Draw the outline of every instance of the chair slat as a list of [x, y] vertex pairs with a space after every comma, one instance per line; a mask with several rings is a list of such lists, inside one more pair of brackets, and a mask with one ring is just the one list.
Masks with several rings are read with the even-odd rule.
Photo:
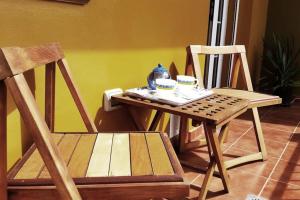
[[22, 73], [39, 66], [61, 59], [65, 56], [64, 55], [59, 44], [57, 43], [53, 43], [47, 45], [37, 46], [26, 48], [15, 47], [11, 47], [1, 48], [0, 57], [0, 80], [4, 79], [11, 76]]
[[70, 161], [68, 165], [68, 168], [70, 173], [73, 178], [79, 177], [83, 177], [85, 176], [93, 149], [96, 139], [96, 134], [91, 135], [87, 134], [86, 135], [82, 134], [80, 138], [75, 150]]
[[111, 156], [111, 160], [110, 167], [109, 176], [130, 176], [131, 174], [130, 152], [129, 145], [129, 134], [114, 134], [113, 141], [112, 151]]
[[246, 51], [244, 45], [240, 45], [226, 46], [214, 46], [196, 45], [190, 45], [191, 52], [197, 54], [228, 54], [245, 53]]
[[[68, 164], [76, 146], [80, 137], [80, 134], [65, 134], [58, 146], [58, 148], [65, 163]], [[50, 175], [45, 165], [39, 176], [39, 178], [50, 178]], [[52, 135], [57, 135], [55, 134], [54, 134]]]
[[[45, 166], [44, 162], [38, 150], [39, 149], [35, 149], [31, 156], [29, 158], [24, 164], [18, 173], [16, 174], [15, 179], [32, 179], [37, 178], [43, 168], [43, 166]], [[51, 135], [56, 145], [57, 144], [62, 140], [63, 135], [59, 134], [54, 134], [52, 135]]]
[[152, 167], [148, 149], [146, 141], [145, 134], [141, 133], [130, 133], [130, 141], [131, 161], [131, 166], [132, 176], [147, 175], [153, 175]]
[[49, 128], [50, 132], [54, 132], [54, 121], [55, 114], [54, 116], [55, 108], [55, 82], [56, 68], [56, 64], [55, 62], [51, 62], [51, 63], [46, 64], [45, 77], [45, 120]]
[[69, 67], [66, 60], [64, 58], [63, 60], [59, 60], [57, 63], [59, 67], [65, 81], [68, 87], [76, 105], [79, 111], [84, 123], [86, 127], [89, 132], [97, 132], [97, 129], [92, 119], [87, 111], [87, 109], [85, 105], [83, 103], [81, 96], [79, 95], [79, 91], [75, 84], [74, 83]]
[[240, 55], [238, 55], [233, 68], [232, 70], [232, 74], [230, 78], [231, 78], [230, 83], [231, 88], [236, 88], [237, 86], [239, 74], [240, 71], [241, 61]]
[[148, 146], [150, 156], [152, 164], [154, 175], [170, 175], [174, 174], [174, 172], [172, 166], [165, 148], [161, 138], [159, 134], [156, 134], [146, 133], [146, 138]]
[[91, 158], [88, 168], [86, 176], [89, 177], [95, 177], [108, 176], [110, 164], [111, 155], [111, 151], [113, 136], [113, 134], [106, 134], [100, 133], [102, 134], [98, 134]]

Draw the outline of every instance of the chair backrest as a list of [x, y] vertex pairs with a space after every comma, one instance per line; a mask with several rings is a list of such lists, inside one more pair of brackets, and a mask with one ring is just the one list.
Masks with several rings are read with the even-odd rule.
[[[7, 193], [6, 164], [7, 160], [6, 153], [6, 103], [6, 87], [8, 88], [21, 115], [24, 122], [32, 135], [35, 144], [45, 164], [62, 199], [81, 199], [80, 195], [69, 173], [66, 165], [58, 149], [50, 135], [54, 131], [55, 80], [55, 70], [57, 64], [67, 85], [84, 122], [89, 132], [97, 132], [96, 127], [88, 113], [86, 108], [82, 102], [82, 100], [74, 83], [66, 60], [59, 44], [55, 43], [47, 45], [25, 48], [15, 47], [1, 48], [0, 55], [0, 117], [2, 117], [0, 127], [0, 139], [1, 143], [0, 150], [0, 180], [1, 186], [0, 195], [0, 199], [7, 199]], [[43, 118], [23, 73], [42, 65], [46, 65], [45, 110], [45, 121]], [[4, 86], [4, 81], [6, 86]]]
[[55, 82], [56, 64], [58, 65], [60, 70], [67, 85], [78, 109], [86, 127], [89, 132], [97, 132], [96, 127], [85, 106], [82, 101], [82, 99], [79, 94], [78, 89], [75, 85], [71, 75], [69, 67], [65, 58], [64, 59], [64, 54], [58, 42], [46, 45], [25, 48], [17, 47], [11, 47], [1, 48], [0, 55], [0, 80], [1, 80], [21, 74], [27, 71], [43, 65], [46, 65], [45, 76], [46, 74], [45, 85], [45, 120], [51, 132], [55, 131], [54, 130], [55, 87]]
[[190, 75], [194, 75], [198, 79], [200, 87], [204, 87], [203, 78], [202, 78], [200, 62], [199, 61], [199, 55], [200, 55], [231, 54], [237, 55], [234, 60], [235, 60], [234, 65], [230, 78], [230, 88], [236, 88], [239, 75], [239, 70], [241, 66], [243, 70], [243, 77], [245, 81], [248, 91], [253, 91], [253, 88], [246, 55], [246, 51], [244, 45], [221, 46], [213, 46], [195, 45], [191, 45], [186, 48], [187, 54], [186, 63], [185, 74]]

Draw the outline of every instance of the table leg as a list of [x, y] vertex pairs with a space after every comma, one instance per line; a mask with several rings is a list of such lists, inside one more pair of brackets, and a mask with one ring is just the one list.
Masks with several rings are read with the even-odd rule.
[[210, 162], [201, 189], [198, 200], [201, 200], [206, 198], [208, 187], [209, 186], [214, 173], [216, 165], [218, 166], [219, 171], [225, 191], [229, 193], [229, 183], [227, 171], [225, 167], [222, 153], [222, 149], [221, 145], [223, 144], [224, 138], [226, 135], [227, 130], [228, 132], [228, 123], [222, 127], [222, 128], [218, 137], [216, 127], [211, 125], [205, 124], [205, 135], [208, 142], [208, 146], [210, 158]]
[[198, 200], [205, 200], [206, 198], [207, 193], [208, 191], [208, 187], [210, 184], [211, 180], [213, 176], [214, 170], [215, 172], [216, 163], [213, 157], [210, 162], [207, 170], [206, 175], [204, 179], [203, 183], [201, 187], [201, 190], [199, 195]]
[[204, 125], [204, 131], [207, 144], [208, 151], [209, 155], [210, 161], [212, 160], [212, 152], [211, 148], [212, 150], [211, 144], [209, 140], [207, 127], [206, 123], [202, 124]]
[[137, 115], [137, 113], [135, 109], [136, 108], [134, 108], [130, 106], [128, 106], [128, 110], [133, 121], [135, 126], [138, 131], [144, 131], [148, 130], [146, 128], [145, 122], [144, 124]]
[[[229, 182], [228, 177], [227, 170], [224, 164], [223, 154], [221, 146], [222, 145], [219, 140], [215, 126], [207, 125], [207, 129], [208, 133], [207, 133], [209, 138], [212, 149], [213, 155], [217, 164], [219, 170], [220, 176], [221, 176], [225, 191], [228, 192], [229, 192]], [[220, 140], [223, 141], [224, 133], [227, 129], [228, 123], [222, 127], [220, 134], [221, 135]]]
[[155, 115], [152, 121], [148, 130], [149, 131], [155, 131], [160, 120], [161, 120], [163, 112], [158, 110], [157, 110]]
[[178, 151], [180, 153], [184, 152], [186, 141], [187, 143], [188, 137], [188, 118], [185, 117], [181, 117], [180, 122], [179, 138]]

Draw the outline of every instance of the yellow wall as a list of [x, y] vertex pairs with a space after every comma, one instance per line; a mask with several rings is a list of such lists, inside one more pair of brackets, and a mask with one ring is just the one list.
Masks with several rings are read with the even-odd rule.
[[254, 87], [256, 88], [259, 82], [261, 69], [261, 65], [263, 50], [263, 39], [265, 35], [268, 11], [268, 6], [269, 0], [253, 0], [252, 8], [251, 23], [249, 35], [248, 51], [248, 55], [249, 65], [251, 68], [251, 73]]
[[[146, 84], [146, 77], [153, 67], [159, 63], [169, 67], [173, 62], [179, 73], [183, 73], [185, 61], [185, 47], [191, 43], [206, 44], [209, 4], [209, 0], [191, 0], [187, 1], [177, 0], [125, 0], [91, 0], [86, 6], [81, 6], [47, 1], [29, 0], [9, 0], [0, 2], [0, 46], [30, 46], [55, 41], [60, 42], [64, 49], [76, 82], [91, 114], [101, 130], [126, 130], [134, 128], [124, 109], [113, 113], [103, 113], [102, 106], [102, 94], [105, 89], [120, 87], [124, 89], [139, 86]], [[56, 103], [56, 131], [86, 131], [62, 80], [60, 75], [58, 75]], [[29, 135], [24, 125], [20, 126], [20, 117], [10, 97], [9, 99], [8, 130], [8, 151], [9, 161], [7, 165], [11, 166], [21, 155], [31, 142]], [[44, 68], [39, 68], [35, 73], [29, 72], [28, 77], [31, 81], [35, 78], [35, 92], [39, 104], [43, 109], [44, 91]]]

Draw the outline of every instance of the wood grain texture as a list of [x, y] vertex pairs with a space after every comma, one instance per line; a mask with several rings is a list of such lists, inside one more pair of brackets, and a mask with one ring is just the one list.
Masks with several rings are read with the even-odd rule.
[[[28, 179], [37, 178], [41, 172], [41, 171], [45, 165], [45, 164], [37, 148], [32, 154], [29, 159], [25, 162], [21, 169], [16, 175], [14, 178], [17, 179]], [[60, 142], [63, 136], [64, 135], [60, 135], [54, 134], [51, 137], [56, 145]]]
[[130, 144], [131, 162], [131, 166], [132, 176], [149, 175], [153, 175], [152, 167], [147, 144], [145, 136], [145, 134], [141, 133], [130, 133]]
[[236, 88], [237, 86], [239, 74], [240, 71], [241, 61], [240, 55], [238, 55], [232, 70], [232, 74], [230, 78], [231, 78], [230, 83], [231, 88]]
[[111, 156], [111, 161], [109, 173], [109, 176], [130, 176], [131, 174], [130, 152], [129, 141], [129, 134], [114, 134], [113, 141]]
[[188, 126], [188, 118], [184, 117], [182, 117], [180, 118], [179, 135], [179, 140], [178, 147], [177, 149], [179, 153], [184, 152], [185, 148], [185, 146], [188, 142], [188, 131], [189, 133]]
[[45, 77], [45, 120], [51, 132], [54, 132], [54, 121], [55, 101], [55, 82], [56, 64], [55, 62], [51, 62], [51, 63], [46, 64]]
[[77, 87], [74, 83], [74, 81], [69, 68], [67, 61], [64, 59], [62, 59], [57, 62], [63, 77], [68, 87], [76, 105], [82, 118], [85, 125], [88, 131], [92, 133], [93, 132], [97, 132], [97, 129], [93, 121], [88, 112], [86, 107], [83, 103], [82, 98], [79, 93], [79, 91]]
[[168, 155], [175, 174], [179, 176], [180, 177], [184, 177], [184, 172], [179, 161], [171, 143], [167, 134], [163, 133], [162, 133], [158, 135], [160, 135], [163, 142]]
[[50, 43], [52, 44], [31, 47], [25, 48], [15, 47], [11, 47], [1, 48], [0, 55], [0, 80], [18, 74], [23, 73], [29, 70], [34, 68], [63, 58], [64, 55], [59, 44], [57, 43]]
[[156, 130], [159, 123], [162, 118], [163, 114], [164, 113], [160, 111], [156, 111], [155, 115], [149, 127], [148, 131], [154, 131]]
[[245, 47], [244, 45], [237, 45], [219, 46], [214, 46], [196, 45], [190, 45], [190, 47], [191, 53], [198, 54], [233, 54], [242, 53], [246, 52]]
[[130, 106], [128, 108], [127, 106], [128, 112], [129, 112], [133, 122], [134, 122], [134, 124], [136, 128], [136, 130], [141, 131], [146, 131], [147, 129], [145, 121], [140, 118], [142, 117], [139, 117], [139, 113], [140, 111], [134, 107]]
[[62, 2], [76, 4], [83, 5], [88, 3], [90, 1], [88, 0], [51, 0], [54, 1]]
[[263, 160], [266, 160], [267, 158], [267, 153], [266, 146], [264, 140], [263, 133], [259, 116], [258, 109], [256, 108], [252, 108], [252, 112], [254, 123], [255, 136], [256, 136], [257, 143], [259, 150], [259, 152], [261, 152]]
[[81, 199], [78, 191], [70, 175], [69, 174], [66, 166], [59, 154], [59, 152], [54, 142], [50, 136], [50, 132], [39, 110], [35, 100], [27, 83], [25, 79], [23, 74], [18, 74], [13, 77], [5, 79], [5, 83], [9, 90], [16, 104], [25, 123], [31, 131], [34, 141], [49, 171], [54, 182], [57, 187], [59, 193], [63, 199]]
[[86, 176], [89, 177], [93, 177], [108, 176], [109, 174], [109, 170], [111, 158], [111, 150], [112, 146], [113, 134], [112, 134], [100, 133], [102, 134], [98, 134], [96, 141], [91, 158], [87, 172]]
[[[80, 136], [80, 134], [65, 134], [61, 140], [58, 146], [58, 148], [65, 163], [68, 164], [73, 153], [79, 140]], [[50, 178], [50, 175], [46, 167], [44, 167], [40, 174], [38, 178]], [[52, 134], [55, 135], [62, 135], [60, 134]]]
[[81, 135], [76, 148], [74, 152], [68, 165], [68, 168], [70, 173], [73, 178], [76, 177], [85, 177], [90, 159], [92, 154], [97, 135], [93, 134], [94, 135]]
[[7, 200], [7, 92], [6, 87], [3, 81], [0, 81], [0, 121], [1, 119], [0, 128], [0, 199], [5, 200]]
[[206, 198], [209, 187], [209, 186], [211, 182], [216, 165], [216, 162], [213, 160], [211, 160], [209, 164], [208, 169], [207, 169], [205, 177], [202, 184], [200, 192], [198, 198], [198, 200], [205, 200]]
[[[216, 162], [217, 165], [220, 173], [224, 188], [226, 192], [229, 192], [230, 190], [229, 177], [226, 168], [224, 164], [223, 154], [220, 143], [217, 131], [216, 131], [215, 127], [208, 125], [206, 126], [207, 130], [207, 134], [209, 138], [210, 143], [212, 152], [213, 154], [213, 158], [216, 159], [210, 162]], [[226, 124], [224, 129], [222, 128], [224, 130], [226, 130], [226, 126], [229, 124]], [[220, 140], [223, 140], [221, 137]], [[224, 136], [224, 134], [221, 135]]]
[[122, 103], [132, 105], [149, 109], [153, 109], [162, 111], [181, 116], [182, 117], [191, 118], [198, 121], [204, 121], [208, 122], [212, 124], [218, 124], [225, 120], [229, 117], [233, 115], [234, 113], [238, 112], [244, 108], [247, 108], [249, 101], [245, 99], [233, 97], [226, 95], [213, 94], [205, 98], [180, 106], [171, 106], [167, 104], [159, 102], [151, 101], [147, 99], [137, 98], [125, 93], [126, 94], [112, 96], [112, 100], [113, 99]]
[[281, 98], [277, 96], [266, 94], [244, 90], [235, 89], [227, 88], [214, 88], [213, 91], [218, 94], [225, 95], [229, 95], [238, 98], [243, 98], [249, 100], [249, 106], [247, 107], [260, 107], [266, 103], [268, 103], [268, 105], [275, 105], [281, 102]]
[[243, 72], [242, 74], [244, 78], [247, 88], [248, 91], [253, 91], [253, 87], [251, 77], [250, 78], [250, 73], [247, 59], [246, 54], [245, 52], [244, 52], [240, 54], [241, 61]]
[[[183, 182], [183, 178], [180, 174], [181, 169], [180, 164], [177, 166], [171, 162], [177, 174], [169, 175], [158, 175], [124, 176], [89, 177], [81, 177], [73, 179], [80, 191], [80, 193], [84, 199], [118, 199], [125, 195], [128, 199], [169, 198], [177, 198], [181, 199], [188, 195], [189, 185]], [[41, 199], [43, 196], [43, 199], [59, 199], [57, 192], [53, 186], [53, 181], [47, 178], [45, 179], [41, 179], [9, 180], [9, 199]], [[166, 147], [166, 150], [172, 150], [172, 147], [167, 136], [161, 137], [163, 142]], [[171, 161], [176, 153], [167, 151]], [[84, 134], [85, 136], [92, 137], [98, 134]], [[112, 136], [111, 132], [99, 135]], [[160, 137], [160, 133], [148, 133], [150, 134], [154, 134]], [[26, 153], [25, 155], [26, 159], [31, 156]], [[133, 133], [135, 134], [144, 135], [144, 133]], [[63, 142], [62, 140], [59, 145], [59, 149]], [[125, 135], [121, 133], [117, 135]], [[176, 169], [179, 165], [180, 169]], [[69, 137], [69, 134], [64, 135]], [[94, 151], [97, 145], [95, 144]], [[30, 152], [31, 154], [34, 150]]]
[[[141, 200], [157, 198], [178, 199], [184, 199], [188, 196], [189, 192], [189, 187], [187, 183], [179, 182], [156, 182], [154, 183], [137, 183], [115, 184], [107, 184], [85, 185], [78, 185], [78, 188], [81, 194], [83, 199], [96, 199], [115, 200], [120, 199]], [[55, 200], [60, 199], [54, 186], [42, 186], [38, 187], [9, 187], [9, 200], [21, 200], [36, 199], [51, 200]]]
[[159, 134], [156, 134], [146, 133], [146, 139], [148, 146], [153, 171], [154, 175], [170, 175], [174, 174], [174, 172], [170, 161], [164, 145], [161, 138]]

